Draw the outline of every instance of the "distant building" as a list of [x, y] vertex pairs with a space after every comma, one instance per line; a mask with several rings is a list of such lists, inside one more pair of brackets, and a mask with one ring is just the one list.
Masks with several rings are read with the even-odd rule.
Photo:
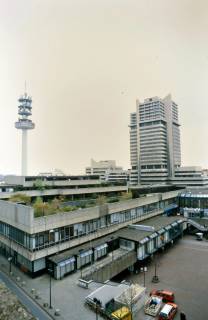
[[55, 169], [52, 171], [45, 172], [41, 172], [37, 175], [40, 176], [47, 176], [45, 177], [52, 176], [66, 176], [66, 174], [60, 169]]
[[92, 159], [91, 160], [91, 166], [86, 168], [85, 171], [87, 175], [99, 175], [102, 181], [109, 182], [127, 182], [128, 178], [128, 171], [123, 170], [123, 168], [121, 167], [116, 166], [116, 161], [114, 160], [106, 160], [96, 161]]
[[185, 166], [183, 167], [182, 167], [175, 169], [175, 175], [173, 179], [172, 177], [172, 182], [174, 185], [181, 186], [204, 186], [208, 185], [208, 176], [206, 171], [204, 170], [199, 166]]
[[142, 102], [136, 101], [136, 112], [131, 113], [130, 122], [130, 147], [131, 169], [130, 183], [135, 185], [140, 184], [165, 183], [174, 177], [175, 171], [181, 164], [181, 158], [180, 135], [178, 116], [178, 105], [172, 100], [171, 95], [169, 95], [163, 99], [156, 97], [146, 99]]

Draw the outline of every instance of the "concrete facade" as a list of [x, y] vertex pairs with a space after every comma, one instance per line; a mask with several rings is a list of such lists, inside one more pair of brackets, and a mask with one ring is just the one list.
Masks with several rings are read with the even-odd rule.
[[1, 250], [3, 254], [8, 255], [12, 253], [17, 264], [21, 265], [31, 273], [37, 272], [45, 268], [46, 264], [46, 258], [52, 255], [85, 243], [89, 243], [96, 238], [101, 238], [109, 234], [113, 234], [118, 230], [132, 223], [138, 222], [148, 218], [162, 214], [167, 206], [171, 203], [175, 203], [178, 192], [169, 192], [131, 200], [124, 201], [117, 203], [107, 204], [97, 207], [82, 209], [74, 211], [35, 218], [33, 208], [0, 200], [0, 236]]
[[200, 186], [200, 187], [208, 185], [208, 177], [207, 172], [206, 172], [199, 166], [184, 166], [175, 169], [175, 174], [174, 178], [171, 179], [171, 183], [172, 183], [178, 186], [180, 186], [178, 185], [190, 187], [188, 186]]
[[90, 187], [80, 188], [77, 184], [77, 188], [58, 188], [42, 190], [27, 190], [15, 192], [14, 191], [6, 192], [8, 191], [0, 192], [0, 199], [9, 199], [12, 195], [19, 194], [25, 194], [30, 197], [38, 197], [57, 196], [61, 195], [66, 196], [86, 195], [95, 194], [99, 194], [106, 193], [106, 194], [114, 192], [126, 192], [128, 188], [127, 187], [127, 186], [109, 186], [104, 187], [100, 186], [96, 187]]
[[132, 113], [130, 123], [130, 140], [131, 170], [131, 175], [130, 180], [131, 184], [146, 184], [166, 182], [174, 176], [175, 169], [181, 165], [180, 135], [178, 117], [178, 108], [175, 102], [172, 100], [171, 95], [169, 95], [163, 99], [156, 97], [145, 99], [142, 103], [137, 100], [136, 105], [136, 112]]
[[6, 175], [4, 179], [5, 183], [11, 185], [18, 185], [27, 188], [33, 188], [35, 183], [38, 181], [41, 181], [44, 187], [64, 187], [90, 185], [96, 185], [100, 186], [101, 182], [98, 175], [92, 176], [60, 176], [62, 177], [56, 176], [22, 176]]
[[86, 167], [85, 171], [87, 175], [99, 175], [102, 181], [109, 182], [122, 182], [126, 183], [128, 179], [128, 171], [123, 170], [123, 168], [121, 167], [116, 166], [116, 161], [114, 160], [108, 160], [96, 161], [92, 159], [91, 160], [91, 165], [90, 167]]

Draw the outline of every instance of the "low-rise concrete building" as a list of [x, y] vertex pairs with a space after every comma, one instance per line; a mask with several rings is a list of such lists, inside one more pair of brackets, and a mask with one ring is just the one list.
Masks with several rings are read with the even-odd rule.
[[137, 260], [141, 261], [152, 255], [155, 252], [182, 234], [183, 230], [183, 222], [184, 220], [175, 216], [171, 217], [160, 216], [158, 217], [149, 219], [139, 225], [131, 225], [121, 230], [117, 233], [120, 239], [120, 246], [127, 249], [130, 248], [134, 248], [137, 252]]
[[174, 185], [186, 187], [192, 186], [194, 187], [201, 186], [199, 187], [207, 186], [208, 184], [208, 177], [207, 172], [203, 170], [200, 166], [182, 166], [184, 167], [179, 167], [175, 169], [174, 177], [172, 177], [171, 181]]
[[122, 192], [126, 192], [128, 189], [126, 184], [115, 185], [103, 182], [98, 175], [69, 176], [14, 176], [5, 176], [5, 183], [0, 185], [0, 199], [9, 199], [12, 195], [19, 194], [24, 194], [32, 198], [40, 197], [44, 198], [49, 199], [59, 196], [63, 196], [68, 198], [68, 200], [74, 200], [87, 198], [100, 195], [113, 196], [122, 194]]
[[130, 224], [135, 223], [162, 214], [167, 206], [172, 203], [176, 203], [176, 199], [178, 192], [169, 192], [167, 193], [154, 195], [146, 197], [124, 201], [68, 212], [63, 212], [36, 218], [32, 207], [13, 203], [1, 200], [0, 203], [0, 252], [8, 257], [12, 257], [12, 262], [20, 267], [23, 271], [27, 272], [33, 276], [37, 275], [47, 269], [47, 259], [53, 255], [86, 243], [90, 244], [90, 241], [112, 234]]

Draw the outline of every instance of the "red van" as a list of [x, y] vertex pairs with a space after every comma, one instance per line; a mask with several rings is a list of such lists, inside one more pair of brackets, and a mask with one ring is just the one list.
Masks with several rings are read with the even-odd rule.
[[164, 303], [165, 302], [174, 302], [175, 300], [175, 296], [173, 292], [165, 290], [160, 290], [154, 289], [150, 292], [150, 296], [154, 295], [162, 297]]

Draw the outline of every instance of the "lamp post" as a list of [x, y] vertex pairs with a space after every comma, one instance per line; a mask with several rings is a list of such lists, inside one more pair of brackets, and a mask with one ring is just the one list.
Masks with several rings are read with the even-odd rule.
[[83, 276], [82, 271], [82, 266], [83, 268], [82, 263], [82, 259], [81, 254], [83, 251], [83, 249], [80, 249], [79, 252], [80, 266], [81, 280]]
[[154, 275], [152, 279], [153, 284], [154, 283], [158, 283], [159, 282], [159, 278], [157, 274], [157, 262], [156, 255], [155, 253], [155, 257], [154, 270]]
[[96, 301], [96, 320], [98, 320], [98, 306]]
[[8, 257], [9, 267], [9, 272], [11, 275], [11, 267], [12, 257], [10, 257], [12, 256]]
[[112, 243], [112, 261], [113, 263], [114, 257], [113, 253], [114, 251], [114, 241], [113, 243], [114, 237], [111, 237]]
[[96, 320], [98, 320], [98, 306], [100, 305], [100, 301], [96, 298], [93, 299], [93, 300], [95, 304], [95, 310]]
[[50, 278], [49, 283], [49, 308], [52, 309], [51, 298], [51, 286], [52, 274], [53, 270], [52, 269], [48, 269], [49, 274]]
[[145, 286], [145, 274], [147, 271], [147, 267], [145, 266], [146, 267], [142, 267], [141, 266], [140, 271], [143, 272], [144, 278], [143, 282], [144, 284], [144, 288]]

